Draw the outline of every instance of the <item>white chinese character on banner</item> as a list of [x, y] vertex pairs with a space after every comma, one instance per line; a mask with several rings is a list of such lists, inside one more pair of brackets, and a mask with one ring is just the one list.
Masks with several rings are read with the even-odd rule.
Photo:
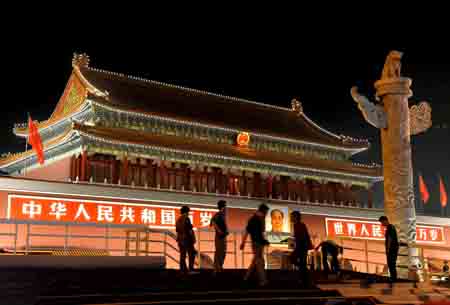
[[202, 227], [209, 226], [211, 222], [212, 217], [212, 213], [210, 212], [201, 212], [200, 215], [200, 222]]
[[361, 232], [361, 236], [365, 235], [366, 236], [370, 236], [370, 234], [365, 225], [366, 224], [362, 224]]
[[190, 212], [188, 217], [190, 220], [192, 225], [193, 223], [194, 225], [194, 216], [193, 212]]
[[372, 236], [376, 238], [380, 238], [383, 237], [382, 230], [382, 229], [381, 225], [377, 225], [373, 224], [372, 227]]
[[343, 226], [342, 222], [337, 222], [335, 223], [334, 224], [334, 230], [336, 235], [340, 235], [344, 234], [343, 230]]
[[131, 207], [123, 207], [120, 212], [121, 222], [123, 222], [128, 219], [130, 222], [134, 222], [135, 220], [134, 209]]
[[113, 207], [111, 206], [106, 206], [98, 205], [98, 213], [97, 220], [100, 221], [105, 221], [112, 222], [114, 221], [113, 214]]
[[162, 210], [161, 219], [161, 223], [164, 225], [175, 225], [175, 211], [173, 210]]
[[424, 228], [420, 228], [419, 231], [419, 239], [425, 241], [427, 240], [427, 230]]
[[429, 234], [430, 232], [430, 237], [432, 241], [436, 241], [438, 237], [438, 230], [434, 229], [430, 229]]
[[354, 223], [347, 223], [347, 227], [348, 235], [352, 236], [356, 236], [356, 224]]
[[58, 221], [61, 217], [61, 216], [65, 216], [67, 213], [67, 209], [66, 205], [60, 202], [55, 202], [50, 205], [51, 210], [49, 213], [49, 215], [51, 215], [55, 216]]
[[76, 214], [74, 220], [77, 220], [81, 215], [82, 214], [85, 219], [86, 220], [90, 221], [90, 217], [86, 210], [84, 206], [84, 204], [80, 204], [79, 206]]
[[141, 219], [142, 223], [147, 224], [155, 224], [156, 222], [156, 214], [155, 210], [146, 208], [141, 211]]
[[22, 207], [22, 214], [24, 215], [28, 215], [29, 217], [29, 218], [33, 219], [35, 215], [41, 215], [42, 211], [42, 207], [41, 204], [37, 204], [32, 200], [28, 203], [24, 203]]

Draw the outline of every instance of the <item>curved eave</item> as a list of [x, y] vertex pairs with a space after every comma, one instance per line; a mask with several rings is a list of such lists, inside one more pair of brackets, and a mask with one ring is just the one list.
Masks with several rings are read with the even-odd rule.
[[[196, 122], [179, 118], [175, 118], [166, 116], [156, 113], [145, 112], [109, 104], [108, 101], [104, 101], [100, 99], [96, 99], [94, 100], [90, 100], [94, 106], [102, 107], [107, 110], [113, 112], [119, 112], [130, 113], [134, 115], [150, 118], [154, 118], [174, 123], [179, 123], [185, 125], [196, 126], [206, 128], [218, 129], [227, 132], [239, 133], [243, 131], [250, 132], [253, 137], [258, 137], [271, 140], [288, 142], [298, 144], [307, 145], [315, 147], [348, 153], [352, 155], [368, 149], [368, 145], [359, 148], [324, 144], [315, 142], [305, 141], [266, 134], [245, 130], [236, 129], [226, 126], [214, 125]], [[313, 123], [316, 127], [320, 128], [317, 124]], [[334, 135], [332, 136], [340, 138], [338, 137], [340, 136]]]
[[338, 139], [341, 141], [345, 141], [347, 139], [351, 142], [350, 145], [355, 147], [350, 148], [351, 154], [352, 155], [359, 153], [366, 150], [370, 147], [370, 142], [367, 140], [361, 140], [355, 139], [348, 137], [343, 137], [345, 136], [335, 134], [321, 127], [311, 119], [305, 114], [302, 112], [301, 114], [306, 122], [313, 128], [333, 138]]
[[[51, 122], [49, 121], [43, 122], [43, 124], [38, 124], [38, 130], [41, 135], [47, 132], [52, 129], [56, 129], [61, 127], [63, 125], [71, 124], [71, 121], [80, 121], [80, 117], [82, 117], [86, 114], [91, 110], [91, 104], [88, 99], [84, 99], [86, 100], [81, 104], [79, 108], [65, 116], [61, 117], [56, 120]], [[28, 128], [22, 128], [18, 129], [14, 128], [13, 133], [19, 137], [26, 138], [28, 137]]]
[[[30, 148], [27, 152], [18, 153], [0, 160], [0, 169], [5, 169], [25, 161], [27, 166], [31, 166], [35, 163], [27, 161], [31, 159], [38, 160], [35, 151]], [[47, 143], [43, 144], [44, 156], [46, 155], [45, 162], [48, 162], [47, 157], [47, 153], [52, 150], [69, 142], [74, 140], [75, 138], [79, 136], [78, 132], [74, 130], [69, 130], [64, 134], [57, 138], [53, 139]]]

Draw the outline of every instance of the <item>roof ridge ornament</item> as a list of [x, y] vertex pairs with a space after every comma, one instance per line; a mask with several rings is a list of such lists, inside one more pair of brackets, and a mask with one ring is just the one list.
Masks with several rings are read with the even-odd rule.
[[72, 66], [74, 67], [85, 68], [89, 68], [90, 58], [86, 53], [77, 54], [79, 53], [74, 53], [73, 55], [72, 62]]
[[403, 53], [398, 51], [392, 50], [394, 51], [390, 51], [386, 58], [384, 66], [382, 71], [381, 80], [392, 79], [397, 79], [401, 77], [401, 61], [403, 54]]
[[291, 108], [293, 112], [297, 114], [297, 116], [301, 116], [299, 115], [303, 113], [303, 107], [301, 102], [295, 98], [291, 100]]

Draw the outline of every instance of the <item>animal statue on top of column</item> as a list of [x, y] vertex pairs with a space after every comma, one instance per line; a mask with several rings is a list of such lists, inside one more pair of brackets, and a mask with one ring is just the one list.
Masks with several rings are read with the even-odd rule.
[[[366, 97], [360, 94], [357, 87], [351, 87], [351, 95], [353, 99], [357, 104], [365, 119], [368, 123], [377, 128], [388, 128], [387, 123], [386, 113], [382, 105], [373, 103]], [[410, 134], [415, 135], [424, 132], [430, 128], [432, 124], [431, 115], [431, 108], [428, 102], [423, 101], [417, 105], [413, 105], [410, 109], [409, 113], [410, 129]], [[399, 78], [401, 77], [401, 59], [404, 53], [397, 51], [391, 51], [387, 57], [382, 71], [381, 80], [385, 80]]]

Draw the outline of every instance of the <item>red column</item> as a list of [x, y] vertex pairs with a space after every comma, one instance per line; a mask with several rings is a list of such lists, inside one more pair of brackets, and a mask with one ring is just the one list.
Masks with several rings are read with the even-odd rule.
[[124, 156], [122, 163], [123, 168], [121, 182], [123, 185], [127, 185], [128, 183], [128, 177], [129, 165], [129, 161], [127, 157], [128, 156]]
[[254, 172], [253, 177], [253, 197], [260, 197], [261, 195], [261, 174], [257, 172]]
[[304, 182], [302, 179], [298, 179], [296, 183], [296, 190], [297, 198], [299, 198], [299, 201], [306, 201]]
[[241, 195], [246, 196], [248, 195], [248, 192], [247, 179], [245, 170], [242, 170], [243, 187], [243, 191]]
[[162, 160], [161, 160], [159, 168], [160, 178], [160, 187], [162, 188], [166, 188], [168, 187], [166, 183], [167, 181], [167, 172], [164, 161]]
[[266, 179], [266, 184], [267, 192], [266, 190], [267, 198], [270, 198], [273, 193], [273, 178], [270, 174]]
[[191, 174], [191, 169], [189, 165], [186, 165], [185, 170], [185, 182], [184, 187], [186, 191], [190, 190]]
[[[87, 155], [86, 160], [86, 166], [85, 164], [86, 170], [86, 181], [90, 181], [91, 177], [92, 173], [91, 175], [91, 162], [90, 162], [92, 157], [91, 157]], [[100, 181], [98, 182], [102, 182], [104, 181]]]
[[115, 184], [117, 183], [117, 174], [118, 170], [117, 163], [118, 159], [117, 161], [113, 155], [111, 161], [110, 165], [111, 177], [110, 183]]
[[347, 184], [346, 186], [345, 184], [345, 196], [347, 204], [347, 205], [352, 206], [351, 193], [351, 189], [350, 191], [351, 185]]
[[81, 168], [80, 181], [86, 181], [86, 175], [87, 157], [87, 152], [85, 149], [83, 152], [82, 150], [81, 163]]
[[287, 176], [280, 176], [280, 184], [281, 198], [284, 200], [288, 200], [289, 198], [289, 177]]
[[132, 180], [134, 180], [135, 185], [137, 186], [141, 185], [141, 169], [140, 158], [136, 158], [136, 162], [134, 166], [134, 171], [132, 177], [133, 177]]
[[320, 196], [321, 200], [319, 200], [323, 203], [327, 203], [329, 202], [328, 198], [327, 183], [325, 180], [321, 180], [323, 181], [320, 181]]
[[156, 187], [157, 167], [157, 166], [154, 161], [154, 160], [149, 159], [148, 163], [149, 169], [149, 176], [150, 174], [149, 181], [149, 187]]
[[226, 193], [232, 194], [233, 192], [233, 185], [232, 176], [230, 170], [228, 169], [226, 176]]
[[70, 176], [71, 181], [73, 181], [77, 178], [75, 176], [76, 174], [76, 160], [75, 155], [72, 155], [71, 158]]
[[344, 204], [344, 206], [348, 206], [349, 205], [348, 198], [347, 188], [346, 184], [342, 184], [341, 187], [341, 192], [342, 190], [341, 197]]
[[200, 180], [199, 182], [200, 178], [200, 170], [198, 165], [196, 165], [194, 172], [194, 186], [196, 191], [199, 192], [200, 190]]
[[334, 184], [329, 182], [327, 185], [328, 196], [330, 204], [336, 204], [336, 200]]
[[206, 177], [206, 185], [203, 187], [206, 188], [206, 193], [211, 193], [210, 176], [210, 174], [208, 170], [208, 166], [205, 166], [204, 169], [204, 177]]
[[368, 208], [373, 208], [373, 189], [371, 185], [369, 185], [368, 188]]

